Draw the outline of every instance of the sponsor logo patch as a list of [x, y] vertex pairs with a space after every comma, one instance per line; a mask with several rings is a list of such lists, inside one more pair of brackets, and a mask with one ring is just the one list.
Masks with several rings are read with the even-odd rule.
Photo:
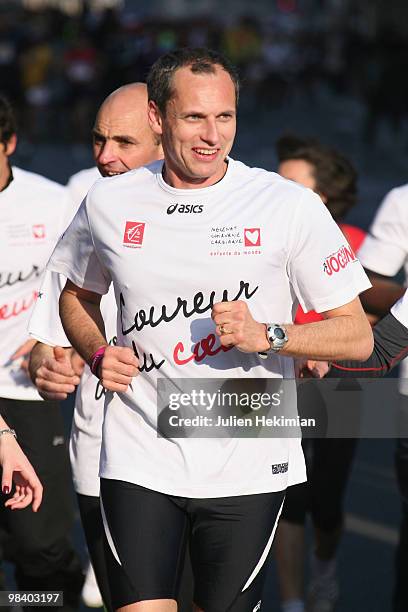
[[125, 227], [124, 235], [123, 240], [123, 245], [130, 248], [140, 248], [143, 242], [145, 223], [139, 222], [127, 221]]
[[203, 212], [203, 204], [181, 204], [175, 203], [170, 205], [167, 209], [167, 214], [170, 215], [176, 212], [180, 214], [198, 214]]
[[257, 247], [261, 246], [261, 241], [260, 228], [245, 228], [244, 231], [244, 245], [247, 247]]
[[272, 474], [274, 475], [278, 474], [285, 473], [288, 471], [288, 462], [283, 462], [285, 463], [274, 464], [271, 466], [272, 470]]
[[325, 258], [323, 265], [323, 269], [324, 273], [330, 276], [340, 271], [346, 267], [349, 263], [353, 263], [358, 261], [356, 256], [350, 246], [347, 244], [342, 246], [338, 251]]
[[45, 226], [44, 224], [36, 224], [32, 226], [32, 234], [35, 240], [36, 239], [43, 239], [46, 237]]
[[261, 242], [261, 228], [246, 228], [231, 224], [215, 225], [211, 226], [209, 237], [210, 247], [210, 256], [214, 257], [223, 256], [246, 256], [261, 255], [262, 251]]

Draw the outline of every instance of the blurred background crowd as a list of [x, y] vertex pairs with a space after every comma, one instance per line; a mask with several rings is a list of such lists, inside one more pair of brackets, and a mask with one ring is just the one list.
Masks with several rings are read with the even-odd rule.
[[[150, 66], [161, 54], [179, 46], [207, 46], [221, 50], [240, 68], [243, 83], [237, 139], [231, 155], [251, 165], [276, 170], [275, 141], [285, 131], [316, 137], [346, 154], [353, 162], [359, 174], [359, 201], [346, 220], [367, 229], [384, 195], [393, 187], [407, 182], [408, 126], [408, 9], [407, 0], [222, 0], [55, 0], [0, 0], [0, 89], [13, 103], [19, 121], [19, 145], [13, 163], [63, 183], [76, 171], [92, 166], [91, 129], [97, 108], [108, 93], [123, 84], [144, 79]], [[339, 611], [389, 612], [393, 579], [393, 555], [398, 536], [399, 504], [393, 466], [394, 440], [361, 440], [346, 499], [346, 531], [340, 554], [340, 578], [343, 586]], [[276, 604], [276, 576], [271, 572], [268, 591]], [[76, 529], [77, 546], [84, 548], [79, 522]], [[72, 415], [67, 407], [67, 425]]]
[[207, 46], [221, 50], [239, 67], [245, 84], [245, 104], [274, 110], [288, 104], [296, 96], [306, 95], [313, 99], [324, 88], [333, 94], [350, 96], [364, 105], [364, 115], [361, 127], [363, 138], [371, 143], [375, 138], [379, 119], [384, 115], [397, 129], [407, 115], [408, 81], [402, 77], [408, 70], [408, 56], [405, 49], [408, 26], [408, 9], [403, 1], [390, 3], [377, 0], [277, 0], [245, 2], [202, 3], [198, 0], [178, 0], [170, 3], [142, 0], [27, 0], [11, 2], [4, 0], [0, 4], [0, 80], [2, 88], [19, 108], [22, 127], [28, 138], [38, 142], [57, 138], [78, 143], [88, 141], [89, 124], [100, 101], [111, 91], [123, 83], [144, 79], [150, 65], [161, 54], [179, 46]]

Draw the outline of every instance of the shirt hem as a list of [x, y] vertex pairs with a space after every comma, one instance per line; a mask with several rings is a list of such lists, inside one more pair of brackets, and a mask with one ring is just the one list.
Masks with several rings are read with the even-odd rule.
[[91, 497], [99, 497], [100, 495], [99, 481], [99, 477], [97, 477], [98, 485], [95, 489], [95, 483], [93, 483], [93, 486], [88, 485], [85, 483], [77, 480], [73, 477], [73, 485], [75, 493], [78, 494]]
[[63, 263], [61, 262], [50, 260], [50, 262], [47, 266], [48, 270], [62, 274], [74, 284], [83, 289], [94, 292], [99, 294], [104, 295], [108, 293], [109, 287], [104, 286], [81, 277], [75, 272]]
[[0, 397], [4, 399], [8, 399], [20, 401], [38, 401], [42, 402], [44, 400], [35, 389], [27, 389], [27, 393], [18, 388], [14, 391], [0, 388]]
[[120, 480], [141, 486], [151, 490], [170, 495], [189, 498], [212, 498], [231, 497], [276, 492], [284, 490], [289, 486], [306, 481], [306, 476], [301, 467], [296, 477], [295, 474], [285, 473], [280, 476], [272, 475], [269, 480], [253, 481], [237, 486], [237, 483], [224, 482], [217, 485], [212, 484], [196, 485], [192, 487], [181, 486], [176, 483], [170, 483], [163, 481], [158, 481], [155, 477], [146, 474], [134, 475], [125, 470], [120, 466], [114, 466], [107, 464], [102, 464], [100, 470], [100, 477], [115, 480]]

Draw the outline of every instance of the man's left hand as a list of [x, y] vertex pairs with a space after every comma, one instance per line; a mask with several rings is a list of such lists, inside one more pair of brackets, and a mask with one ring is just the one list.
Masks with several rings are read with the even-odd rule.
[[229, 302], [222, 302], [214, 304], [211, 315], [216, 325], [216, 333], [219, 337], [222, 345], [228, 347], [234, 346], [241, 351], [246, 353], [267, 351], [270, 347], [266, 334], [265, 324], [257, 322], [252, 316], [246, 302], [242, 301], [233, 301]]

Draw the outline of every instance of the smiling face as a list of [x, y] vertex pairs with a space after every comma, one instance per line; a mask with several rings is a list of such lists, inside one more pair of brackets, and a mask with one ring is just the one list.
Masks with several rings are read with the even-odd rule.
[[193, 73], [188, 65], [175, 71], [172, 81], [173, 95], [167, 103], [165, 115], [161, 113], [153, 101], [149, 101], [149, 116], [152, 128], [156, 134], [161, 135], [165, 160], [164, 179], [171, 186], [182, 189], [207, 187], [219, 181], [223, 176], [227, 167], [225, 159], [232, 147], [236, 130], [236, 104], [234, 84], [229, 74], [218, 65], [214, 65], [214, 72]]
[[110, 176], [123, 173], [135, 168], [142, 166], [162, 157], [162, 152], [157, 138], [150, 128], [147, 116], [147, 93], [146, 86], [141, 84], [133, 84], [121, 88], [109, 96], [102, 105], [98, 113], [93, 131], [93, 150], [95, 161], [102, 176]]

